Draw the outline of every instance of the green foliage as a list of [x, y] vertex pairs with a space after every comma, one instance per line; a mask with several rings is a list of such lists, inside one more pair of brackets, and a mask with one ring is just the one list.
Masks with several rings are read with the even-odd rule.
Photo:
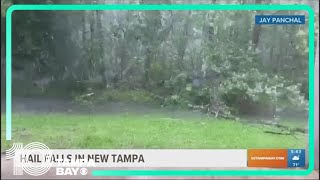
[[[30, 11], [26, 12], [22, 11], [14, 13], [13, 20], [13, 67], [15, 71], [24, 71], [23, 75], [31, 80], [35, 77], [53, 77], [54, 81], [45, 89], [64, 93], [73, 97], [77, 101], [86, 103], [105, 101], [161, 102], [164, 106], [170, 105], [182, 107], [199, 106], [211, 114], [242, 114], [242, 107], [260, 107], [260, 109], [289, 109], [306, 110], [308, 103], [308, 30], [306, 26], [260, 26], [260, 30], [255, 26], [253, 21], [256, 11], [155, 11], [107, 11], [103, 13], [99, 11], [46, 12]], [[87, 99], [82, 95], [95, 93]], [[292, 15], [297, 12], [284, 12]]]
[[287, 80], [280, 76], [271, 76], [260, 72], [256, 69], [252, 69], [244, 73], [240, 74], [233, 73], [232, 78], [226, 79], [221, 85], [219, 89], [223, 96], [228, 102], [229, 106], [239, 106], [238, 102], [245, 102], [248, 104], [253, 103], [257, 105], [261, 105], [266, 107], [270, 106], [275, 106], [281, 110], [288, 108], [293, 108], [307, 110], [308, 106], [308, 102], [304, 98], [299, 89], [301, 85], [293, 83]]

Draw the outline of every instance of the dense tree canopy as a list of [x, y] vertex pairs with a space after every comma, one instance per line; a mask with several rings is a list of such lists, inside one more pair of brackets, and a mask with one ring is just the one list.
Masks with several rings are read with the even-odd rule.
[[[279, 113], [292, 110], [301, 111], [307, 110], [308, 104], [308, 26], [301, 25], [273, 26], [255, 26], [254, 21], [255, 14], [305, 14], [305, 12], [281, 11], [265, 11], [261, 12], [253, 11], [18, 11], [13, 14], [12, 28], [13, 70], [17, 76], [13, 81], [17, 85], [22, 83], [27, 87], [33, 88], [33, 84], [37, 84], [47, 91], [51, 89], [58, 90], [73, 97], [87, 93], [95, 93], [99, 91], [118, 90], [140, 90], [148, 93], [163, 106], [172, 105], [202, 109], [217, 116], [227, 116], [243, 114], [264, 113], [275, 116]], [[234, 3], [258, 3], [267, 4], [272, 2], [264, 0], [242, 0]], [[130, 3], [148, 4], [150, 1], [137, 0]], [[24, 1], [20, 0], [11, 2], [15, 4], [31, 3], [31, 1]], [[199, 3], [225, 3], [221, 1], [202, 1]], [[176, 3], [173, 1], [167, 0], [160, 3]], [[4, 21], [4, 13], [2, 8], [2, 26]], [[19, 94], [19, 88], [15, 88], [13, 92]], [[5, 42], [1, 40], [2, 48], [2, 55]], [[53, 1], [41, 1], [41, 3], [53, 3]], [[64, 3], [64, 1], [55, 1], [55, 3]], [[4, 36], [3, 27], [0, 35]]]

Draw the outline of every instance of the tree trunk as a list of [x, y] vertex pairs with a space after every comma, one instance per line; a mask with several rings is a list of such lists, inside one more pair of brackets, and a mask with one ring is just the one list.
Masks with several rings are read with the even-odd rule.
[[97, 29], [96, 31], [98, 39], [98, 47], [99, 51], [98, 52], [99, 62], [101, 62], [103, 58], [103, 42], [102, 25], [102, 11], [96, 11], [96, 15]]
[[83, 14], [81, 21], [82, 21], [82, 41], [85, 42], [86, 40], [86, 11], [84, 11]]
[[146, 58], [144, 64], [144, 76], [145, 80], [144, 85], [145, 88], [148, 87], [150, 79], [150, 71], [151, 63], [152, 55], [152, 51], [148, 48], [147, 47]]
[[254, 46], [254, 49], [256, 49], [258, 45], [260, 37], [261, 27], [261, 25], [255, 25], [253, 31], [253, 37], [252, 42]]
[[96, 33], [97, 31], [98, 42], [99, 46], [98, 47], [98, 59], [100, 74], [102, 81], [103, 88], [106, 88], [107, 86], [107, 79], [105, 73], [106, 70], [104, 62], [104, 56], [103, 41], [102, 24], [102, 15], [103, 11], [96, 11], [96, 16], [97, 28]]
[[91, 11], [91, 15], [90, 30], [90, 36], [91, 40], [94, 40], [95, 26], [95, 13], [96, 13], [94, 10], [92, 13]]
[[[252, 42], [254, 47], [254, 51], [257, 47], [260, 39], [261, 28], [261, 25], [254, 25], [252, 38]], [[255, 4], [262, 4], [262, 0], [255, 0]]]
[[182, 35], [186, 37], [182, 38], [182, 43], [179, 45], [182, 47], [178, 47], [178, 62], [179, 68], [180, 70], [184, 70], [185, 69], [184, 66], [184, 60], [185, 54], [187, 47], [188, 42], [190, 25], [191, 11], [188, 11], [188, 14], [186, 22], [185, 20], [184, 29]]

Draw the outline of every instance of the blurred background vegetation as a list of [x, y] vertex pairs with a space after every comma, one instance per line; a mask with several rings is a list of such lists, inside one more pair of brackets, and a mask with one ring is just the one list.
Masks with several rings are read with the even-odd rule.
[[[196, 109], [217, 117], [232, 118], [249, 115], [259, 115], [275, 118], [283, 114], [300, 115], [306, 116], [308, 111], [308, 25], [266, 26], [255, 26], [253, 17], [258, 14], [303, 14], [307, 16], [306, 12], [290, 11], [100, 11], [15, 11], [12, 18], [12, 51], [13, 97], [43, 97], [68, 98], [80, 103], [93, 103], [113, 101], [129, 101], [145, 103], [155, 103], [160, 105]], [[71, 3], [66, 0], [1, 0], [1, 82], [2, 98], [5, 92], [5, 10], [12, 4], [58, 4]], [[194, 1], [196, 0], [180, 1], [162, 0], [156, 1], [138, 0], [126, 1], [116, 1], [116, 3], [149, 4], [165, 3], [170, 4], [184, 3], [195, 4], [223, 4], [231, 1], [213, 0]], [[318, 8], [317, 2], [304, 1], [266, 0], [242, 0], [232, 2], [238, 4], [306, 4]], [[94, 4], [115, 3], [112, 1], [94, 1], [74, 0], [73, 4], [88, 3]], [[317, 10], [315, 17], [317, 22], [319, 14]], [[316, 23], [316, 34], [318, 31], [318, 24]]]

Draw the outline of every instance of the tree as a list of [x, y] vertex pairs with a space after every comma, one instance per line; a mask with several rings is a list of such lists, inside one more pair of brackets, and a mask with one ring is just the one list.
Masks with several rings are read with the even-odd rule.
[[[51, 78], [54, 85], [48, 88], [58, 87], [69, 94], [81, 94], [88, 89], [92, 91], [107, 91], [111, 88], [116, 90], [129, 89], [138, 89], [152, 93], [170, 103], [181, 106], [200, 106], [207, 112], [220, 115], [227, 114], [240, 115], [246, 113], [259, 113], [267, 110], [272, 117], [277, 109], [284, 109], [281, 111], [303, 110], [308, 103], [308, 29], [304, 26], [257, 26], [252, 19], [259, 12], [253, 11], [104, 11], [66, 11], [54, 12], [28, 11], [14, 13], [13, 20], [13, 65], [14, 71], [22, 72], [24, 79]], [[239, 3], [267, 3], [262, 0], [247, 0]], [[140, 0], [133, 3], [149, 4], [150, 2]], [[216, 3], [218, 2], [209, 0], [202, 3]], [[16, 3], [26, 3], [23, 1], [12, 1]], [[89, 84], [96, 84], [94, 89]], [[171, 1], [160, 1], [165, 4]], [[282, 12], [296, 14], [297, 12]], [[54, 3], [49, 0], [45, 3]]]

